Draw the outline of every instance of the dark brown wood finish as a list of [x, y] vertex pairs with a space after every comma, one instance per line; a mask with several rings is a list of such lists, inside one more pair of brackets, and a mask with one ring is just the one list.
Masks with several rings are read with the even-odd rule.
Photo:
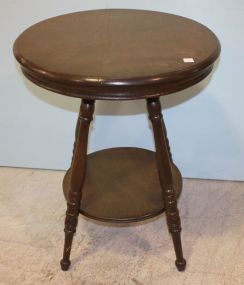
[[133, 100], [147, 98], [153, 98], [156, 96], [162, 96], [176, 92], [182, 90], [195, 84], [199, 82], [209, 75], [212, 70], [213, 66], [211, 65], [205, 69], [200, 71], [195, 74], [188, 75], [189, 77], [177, 79], [170, 81], [157, 84], [158, 83], [147, 85], [122, 85], [118, 84], [118, 86], [105, 86], [101, 84], [100, 88], [93, 86], [85, 86], [81, 85], [73, 86], [66, 85], [66, 83], [54, 82], [51, 83], [45, 79], [36, 77], [33, 74], [22, 67], [23, 74], [30, 80], [37, 85], [44, 88], [54, 92], [69, 96], [80, 98], [88, 99], [111, 100]]
[[[88, 155], [86, 177], [82, 192], [82, 197], [80, 207], [80, 212], [84, 215], [91, 218], [103, 221], [114, 222], [134, 222], [150, 218], [160, 214], [165, 210], [161, 187], [158, 178], [156, 159], [155, 152], [138, 148], [122, 147], [124, 148], [115, 148], [102, 150]], [[182, 187], [182, 180], [180, 172], [175, 165], [172, 165], [174, 190], [176, 190], [176, 196], [179, 197]], [[64, 194], [67, 200], [71, 191], [70, 182], [71, 168], [66, 174], [63, 183]]]
[[[182, 180], [180, 172], [174, 164], [161, 111], [159, 97], [190, 87], [203, 79], [212, 71], [214, 63], [220, 53], [220, 44], [216, 36], [206, 27], [192, 20], [182, 17], [159, 12], [135, 10], [115, 10], [111, 9], [80, 12], [59, 16], [37, 23], [22, 33], [14, 43], [14, 54], [20, 65], [25, 76], [37, 85], [57, 93], [82, 99], [76, 130], [76, 136], [71, 167], [67, 172], [63, 182], [64, 194], [67, 200], [67, 209], [65, 223], [65, 241], [61, 268], [67, 271], [70, 265], [70, 255], [73, 237], [76, 230], [79, 212], [91, 218], [111, 222], [133, 222], [149, 218], [160, 214], [166, 209], [167, 224], [172, 237], [176, 255], [176, 265], [179, 271], [183, 271], [187, 263], [183, 257], [181, 241], [181, 223], [177, 203], [182, 187]], [[108, 100], [123, 100], [146, 99], [149, 115], [153, 128], [156, 152], [134, 148], [119, 148], [100, 151], [87, 156], [88, 133], [94, 110], [95, 99]], [[190, 59], [190, 63], [183, 60]]]
[[[220, 44], [215, 35], [206, 27], [192, 20], [182, 17], [159, 12], [135, 10], [101, 10], [73, 13], [49, 19], [32, 26], [20, 35], [14, 46], [14, 55], [21, 65], [25, 76], [39, 86], [65, 95], [89, 99], [112, 99], [116, 100], [147, 98], [164, 95], [184, 89], [200, 81], [210, 73], [213, 64], [220, 52]], [[194, 63], [185, 63], [182, 58], [194, 58]]]
[[183, 257], [181, 241], [180, 235], [181, 229], [181, 223], [179, 213], [177, 206], [176, 193], [173, 181], [173, 172], [167, 136], [165, 130], [166, 130], [162, 114], [161, 105], [158, 97], [154, 99], [147, 99], [147, 106], [149, 114], [149, 119], [151, 120], [153, 128], [156, 151], [157, 164], [158, 168], [159, 179], [161, 186], [164, 200], [165, 204], [167, 221], [169, 232], [171, 233], [173, 240], [176, 256], [176, 261], [175, 263], [179, 271], [183, 271], [185, 269], [186, 263], [185, 259]]
[[76, 228], [78, 220], [79, 211], [81, 198], [82, 198], [82, 189], [85, 178], [86, 168], [87, 142], [88, 144], [88, 134], [90, 122], [91, 122], [94, 110], [94, 101], [84, 99], [81, 104], [79, 116], [77, 126], [76, 139], [74, 153], [71, 166], [71, 171], [69, 183], [70, 183], [70, 191], [68, 196], [66, 216], [65, 223], [65, 240], [63, 256], [61, 263], [62, 270], [68, 270], [70, 263], [70, 255], [73, 237], [74, 233], [76, 232]]

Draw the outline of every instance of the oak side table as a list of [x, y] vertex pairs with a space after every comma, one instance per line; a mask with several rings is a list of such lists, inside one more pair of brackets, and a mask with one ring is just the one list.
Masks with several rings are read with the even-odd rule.
[[[61, 268], [67, 271], [70, 265], [70, 255], [73, 237], [76, 230], [79, 212], [92, 219], [111, 222], [133, 222], [153, 217], [165, 211], [169, 231], [172, 236], [176, 257], [176, 266], [180, 272], [185, 269], [186, 262], [183, 257], [180, 233], [181, 227], [177, 201], [182, 189], [182, 176], [173, 161], [163, 119], [159, 97], [182, 90], [199, 82], [211, 72], [214, 63], [220, 53], [220, 44], [214, 33], [204, 26], [190, 19], [164, 13], [148, 11], [119, 9], [117, 10], [97, 10], [73, 13], [52, 18], [33, 25], [22, 33], [17, 39], [14, 45], [14, 54], [22, 69], [24, 75], [35, 84], [49, 90], [65, 95], [82, 99], [76, 130], [76, 135], [71, 166], [64, 177], [63, 186], [64, 194], [67, 200], [67, 209], [65, 223], [65, 241]], [[145, 99], [154, 134], [156, 152], [137, 148], [115, 148], [98, 151], [87, 156], [87, 149], [89, 126], [93, 116], [95, 100], [137, 100]]]

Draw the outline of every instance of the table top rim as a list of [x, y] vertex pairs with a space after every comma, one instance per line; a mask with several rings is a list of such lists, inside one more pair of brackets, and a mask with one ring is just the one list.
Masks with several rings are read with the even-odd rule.
[[68, 78], [65, 74], [44, 71], [28, 61], [16, 56], [16, 58], [20, 65], [26, 70], [30, 70], [32, 74], [34, 74], [39, 77], [48, 80], [55, 82], [66, 82], [66, 84], [75, 86], [77, 85], [98, 87], [102, 85], [103, 86], [131, 86], [144, 85], [159, 84], [169, 80], [171, 80], [193, 75], [197, 72], [209, 66], [214, 63], [220, 54], [220, 47], [218, 47], [214, 53], [209, 58], [202, 62], [198, 64], [194, 65], [194, 68], [189, 67], [182, 70], [148, 76], [142, 77], [133, 77], [125, 79], [119, 79], [121, 78], [113, 79], [109, 79], [101, 76], [97, 77], [77, 76], [74, 74], [70, 74]]
[[[213, 32], [206, 26], [194, 20], [181, 16], [159, 11], [131, 9], [98, 9], [96, 10], [79, 11], [56, 16], [39, 22], [26, 29], [16, 40], [13, 47], [13, 50], [15, 57], [20, 64], [22, 69], [33, 75], [37, 79], [43, 80], [51, 84], [55, 84], [55, 82], [66, 84], [75, 88], [77, 86], [92, 87], [96, 88], [101, 86], [114, 87], [123, 86], [121, 87], [140, 86], [152, 86], [156, 84], [162, 84], [166, 82], [187, 78], [195, 75], [213, 64], [219, 56], [221, 49], [220, 42]], [[41, 23], [52, 19], [74, 14], [94, 12], [98, 12], [99, 11], [131, 11], [146, 12], [160, 14], [164, 14], [184, 19], [200, 25], [207, 29], [212, 33], [216, 40], [216, 47], [213, 53], [210, 54], [205, 60], [193, 65], [187, 65], [184, 69], [171, 71], [167, 73], [159, 73], [146, 76], [137, 76], [125, 78], [108, 78], [104, 76], [95, 76], [93, 77], [84, 75], [68, 74], [57, 73], [44, 70], [27, 59], [22, 57], [18, 49], [18, 39], [29, 29]]]

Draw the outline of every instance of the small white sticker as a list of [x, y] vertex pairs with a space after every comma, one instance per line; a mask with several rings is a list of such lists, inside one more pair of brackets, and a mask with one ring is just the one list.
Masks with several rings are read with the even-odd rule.
[[183, 58], [184, 63], [194, 63], [195, 62], [193, 58]]

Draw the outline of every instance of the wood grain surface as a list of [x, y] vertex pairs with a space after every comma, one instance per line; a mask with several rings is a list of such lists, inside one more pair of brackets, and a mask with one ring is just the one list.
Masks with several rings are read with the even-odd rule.
[[[80, 208], [80, 212], [85, 215], [100, 220], [118, 222], [131, 222], [146, 219], [161, 214], [164, 210], [164, 204], [162, 192], [158, 177], [155, 152], [138, 148], [131, 148], [125, 147], [123, 148], [116, 148], [99, 151], [88, 155], [86, 176], [84, 185], [82, 191], [82, 198]], [[174, 185], [178, 198], [182, 188], [182, 180], [180, 172], [174, 164], [173, 169]], [[64, 190], [64, 194], [67, 200], [70, 190], [70, 169], [66, 174], [63, 184]]]
[[[62, 94], [89, 99], [130, 99], [147, 98], [158, 94], [163, 95], [183, 89], [196, 83], [208, 75], [214, 62], [220, 53], [220, 44], [214, 33], [204, 26], [192, 20], [179, 16], [158, 12], [135, 10], [111, 9], [80, 12], [64, 15], [49, 19], [36, 24], [24, 31], [17, 39], [14, 46], [14, 55], [21, 65], [26, 76], [38, 85]], [[190, 60], [195, 62], [184, 62]]]

